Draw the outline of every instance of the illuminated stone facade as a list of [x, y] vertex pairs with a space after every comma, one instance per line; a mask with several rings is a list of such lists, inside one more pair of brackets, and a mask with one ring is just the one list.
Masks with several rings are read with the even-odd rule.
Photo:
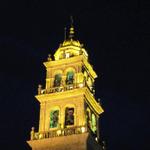
[[38, 95], [35, 96], [40, 103], [40, 111], [39, 128], [38, 132], [34, 132], [34, 128], [32, 128], [30, 141], [27, 141], [33, 150], [88, 150], [86, 149], [95, 150], [102, 149], [99, 143], [100, 142], [99, 129], [99, 117], [103, 110], [98, 102], [94, 96], [95, 91], [94, 86], [94, 82], [97, 75], [90, 64], [88, 60], [88, 55], [82, 44], [78, 41], [74, 39], [74, 29], [71, 25], [68, 39], [63, 42], [56, 51], [54, 55], [54, 60], [52, 60], [50, 54], [47, 61], [48, 62], [44, 62], [46, 69], [46, 80], [45, 89], [39, 84], [38, 91]]

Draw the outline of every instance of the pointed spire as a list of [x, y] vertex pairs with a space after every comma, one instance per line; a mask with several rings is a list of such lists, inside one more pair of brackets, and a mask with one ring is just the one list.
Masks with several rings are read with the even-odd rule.
[[66, 26], [64, 29], [64, 40], [66, 40]]
[[74, 36], [74, 29], [73, 22], [73, 18], [74, 17], [70, 16], [70, 24], [71, 22], [70, 26], [69, 35], [69, 39], [72, 39]]

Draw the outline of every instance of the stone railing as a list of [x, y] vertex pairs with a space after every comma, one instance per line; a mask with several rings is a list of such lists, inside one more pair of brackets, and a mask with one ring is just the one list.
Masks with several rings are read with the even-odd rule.
[[48, 88], [50, 89], [42, 89], [42, 87], [43, 86], [39, 85], [38, 90], [38, 95], [42, 94], [46, 94], [58, 92], [61, 92], [74, 89], [79, 88], [81, 88], [85, 86], [85, 83], [82, 82], [82, 83], [71, 84], [63, 86]]
[[62, 136], [66, 136], [76, 134], [81, 134], [87, 132], [87, 127], [85, 126], [75, 126], [77, 127], [72, 127], [61, 129], [54, 130], [42, 132], [34, 132], [34, 128], [33, 126], [31, 131], [31, 135], [30, 139], [32, 140], [35, 140], [49, 138], [57, 137]]

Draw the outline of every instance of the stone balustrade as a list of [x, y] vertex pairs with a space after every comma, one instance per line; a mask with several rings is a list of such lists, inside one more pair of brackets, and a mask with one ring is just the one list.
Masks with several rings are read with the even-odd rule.
[[87, 127], [85, 126], [75, 126], [77, 127], [72, 127], [61, 129], [52, 130], [43, 132], [34, 132], [34, 127], [32, 127], [31, 134], [31, 140], [37, 140], [41, 139], [50, 138], [62, 136], [66, 136], [76, 134], [81, 134], [87, 132]]
[[74, 89], [79, 88], [81, 88], [85, 86], [85, 83], [78, 83], [74, 84], [71, 84], [63, 86], [56, 87], [52, 87], [47, 89], [42, 89], [42, 87], [40, 84], [38, 88], [38, 92], [39, 96], [41, 94], [46, 94], [58, 92], [61, 92]]

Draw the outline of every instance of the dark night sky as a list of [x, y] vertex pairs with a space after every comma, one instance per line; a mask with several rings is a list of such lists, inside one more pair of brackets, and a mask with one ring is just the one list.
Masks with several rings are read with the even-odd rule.
[[25, 0], [19, 1], [10, 1], [6, 0], [0, 3], [0, 92], [0, 111], [1, 115], [0, 124], [0, 145], [5, 150], [14, 150], [18, 149], [25, 150], [29, 149], [25, 142], [29, 137], [30, 130], [32, 126], [38, 127], [39, 105], [33, 96], [37, 94], [37, 87], [40, 82], [44, 85], [45, 79], [45, 69], [41, 62], [46, 60], [49, 53], [53, 54], [63, 40], [63, 31], [65, 26], [69, 27], [69, 17], [72, 13], [74, 17], [74, 24], [76, 31], [76, 38], [80, 40], [85, 46], [89, 54], [90, 61], [99, 77], [96, 81], [96, 98], [101, 97], [101, 102], [105, 112], [101, 117], [101, 133], [102, 139], [106, 141], [108, 150], [150, 150], [150, 146], [149, 142], [150, 138], [150, 111], [149, 107], [150, 103], [150, 87], [149, 83], [150, 71], [149, 63], [150, 37], [150, 11], [148, 2], [142, 1], [114, 1], [110, 0], [96, 1], [89, 0], [85, 1], [51, 1], [33, 0], [29, 2]]

